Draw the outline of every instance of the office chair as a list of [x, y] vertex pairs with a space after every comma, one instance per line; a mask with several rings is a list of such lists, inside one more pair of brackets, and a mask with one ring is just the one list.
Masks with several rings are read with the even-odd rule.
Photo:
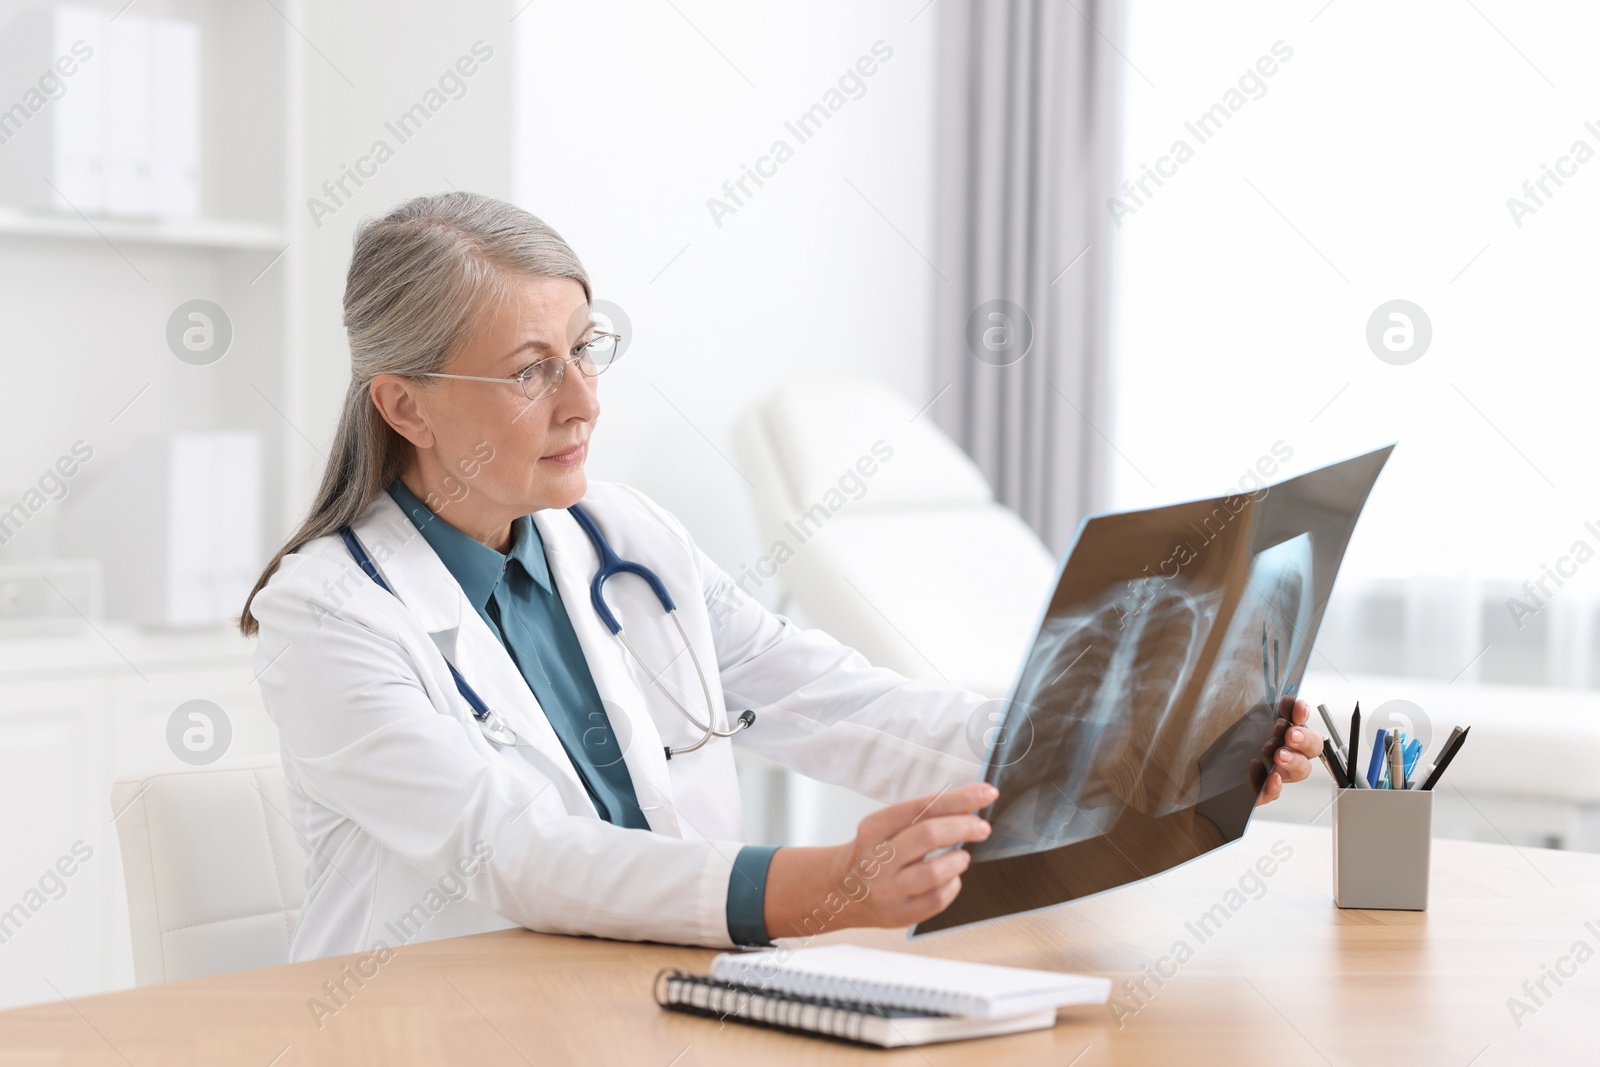
[[158, 772], [121, 778], [112, 786], [112, 809], [118, 830], [127, 887], [136, 983], [142, 985], [285, 963], [305, 896], [306, 850], [290, 824], [283, 771], [276, 758], [229, 766]]

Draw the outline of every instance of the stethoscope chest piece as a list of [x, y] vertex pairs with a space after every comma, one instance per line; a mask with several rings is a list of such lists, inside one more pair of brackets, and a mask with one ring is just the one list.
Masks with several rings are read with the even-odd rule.
[[517, 736], [509, 727], [499, 715], [491, 710], [479, 723], [480, 730], [487, 739], [496, 744], [503, 746], [515, 746], [518, 742]]

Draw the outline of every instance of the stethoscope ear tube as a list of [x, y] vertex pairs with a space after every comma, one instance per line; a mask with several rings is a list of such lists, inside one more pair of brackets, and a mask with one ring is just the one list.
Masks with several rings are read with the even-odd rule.
[[[677, 614], [675, 604], [659, 576], [642, 564], [622, 559], [611, 547], [594, 520], [581, 505], [574, 504], [567, 509], [587, 535], [597, 555], [598, 569], [590, 584], [590, 601], [603, 622], [645, 671], [655, 686], [689, 722], [702, 731], [701, 739], [690, 745], [678, 748], [663, 746], [667, 759], [698, 750], [714, 738], [726, 738], [750, 727], [756, 719], [753, 711], [743, 711], [734, 727], [728, 730], [717, 730], [712, 721], [714, 707], [705, 673], [686, 631]], [[653, 669], [639, 653], [604, 600], [603, 590], [606, 580], [619, 573], [630, 573], [642, 579], [649, 585], [678, 632], [698, 676], [707, 712], [707, 721], [702, 722], [662, 683], [661, 673]]]
[[729, 737], [743, 729], [748, 729], [755, 721], [756, 716], [754, 710], [744, 710], [736, 720], [738, 724], [734, 729], [724, 732], [712, 730], [708, 732], [695, 744], [682, 748], [675, 749], [670, 746], [664, 746], [665, 757], [669, 761], [673, 756], [692, 752], [702, 747], [714, 737]]
[[598, 556], [598, 568], [590, 587], [591, 603], [604, 624], [613, 635], [620, 634], [622, 627], [604, 600], [603, 587], [606, 580], [618, 573], [631, 573], [646, 581], [667, 613], [675, 612], [675, 605], [663, 582], [653, 571], [641, 564], [624, 560], [615, 553], [591, 516], [579, 505], [572, 505], [567, 509], [587, 535]]
[[755, 717], [753, 710], [743, 712], [734, 727], [725, 731], [716, 729], [710, 720], [713, 706], [705, 676], [693, 646], [674, 608], [667, 612], [678, 631], [698, 675], [708, 713], [708, 722], [701, 723], [661, 682], [661, 675], [646, 662], [620, 627], [616, 635], [650, 677], [652, 682], [693, 725], [702, 731], [702, 737], [692, 745], [679, 748], [665, 746], [666, 758], [696, 751], [714, 738], [730, 737], [753, 724]]

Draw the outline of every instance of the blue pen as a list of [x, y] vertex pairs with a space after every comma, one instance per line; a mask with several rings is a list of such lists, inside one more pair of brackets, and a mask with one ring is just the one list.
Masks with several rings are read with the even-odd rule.
[[1404, 753], [1404, 770], [1408, 781], [1412, 780], [1414, 768], [1422, 753], [1423, 747], [1420, 739], [1413, 739], [1407, 746]]
[[1380, 728], [1377, 732], [1366, 776], [1369, 786], [1374, 789], [1379, 788], [1379, 780], [1382, 767], [1387, 731]]

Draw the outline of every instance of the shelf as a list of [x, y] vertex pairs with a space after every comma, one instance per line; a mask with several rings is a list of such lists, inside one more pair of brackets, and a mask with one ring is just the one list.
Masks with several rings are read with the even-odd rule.
[[167, 630], [101, 620], [68, 632], [22, 636], [9, 635], [0, 640], [0, 685], [31, 681], [73, 678], [133, 678], [154, 673], [200, 669], [223, 669], [253, 663], [255, 643], [230, 626], [220, 625], [184, 630]]
[[126, 242], [186, 247], [276, 251], [285, 245], [282, 229], [261, 224], [212, 219], [152, 220], [93, 218], [87, 221], [76, 214], [68, 215], [26, 213], [12, 209], [0, 209], [0, 241], [9, 236], [53, 238], [97, 241]]

